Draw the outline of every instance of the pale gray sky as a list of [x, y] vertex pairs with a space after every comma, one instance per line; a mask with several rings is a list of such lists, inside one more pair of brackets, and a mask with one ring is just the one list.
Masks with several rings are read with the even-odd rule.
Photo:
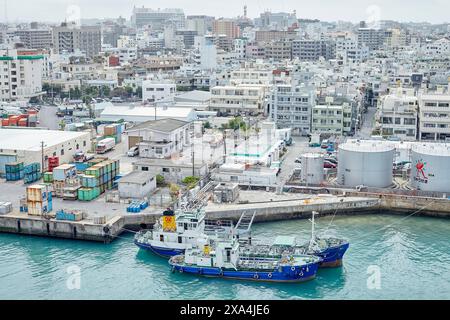
[[184, 9], [185, 14], [205, 14], [217, 17], [234, 17], [242, 14], [244, 4], [248, 5], [248, 15], [253, 18], [259, 16], [259, 13], [267, 9], [273, 12], [297, 10], [297, 16], [301, 18], [315, 18], [327, 21], [333, 21], [342, 20], [356, 22], [369, 19], [375, 15], [382, 20], [390, 20], [440, 23], [450, 21], [450, 0], [309, 0], [0, 0], [1, 4], [0, 11], [0, 20], [5, 21], [6, 15], [9, 22], [22, 21], [62, 21], [67, 16], [74, 13], [67, 13], [68, 8], [73, 5], [79, 6], [82, 18], [98, 18], [123, 16], [129, 19], [133, 5], [155, 8], [178, 7]]

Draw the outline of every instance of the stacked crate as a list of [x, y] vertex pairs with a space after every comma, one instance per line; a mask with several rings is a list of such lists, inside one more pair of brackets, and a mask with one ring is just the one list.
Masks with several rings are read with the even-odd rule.
[[40, 164], [36, 162], [37, 163], [32, 163], [24, 167], [24, 183], [26, 184], [31, 183], [37, 181], [41, 179], [41, 176], [40, 169], [41, 171]]
[[106, 160], [92, 166], [85, 171], [85, 174], [81, 176], [81, 183], [82, 187], [78, 191], [78, 196], [79, 200], [90, 201], [94, 199], [107, 190], [112, 189], [114, 184], [114, 179], [119, 173], [120, 169], [119, 164], [119, 160]]
[[53, 183], [53, 173], [51, 172], [45, 172], [43, 175], [43, 181], [46, 183]]
[[27, 206], [26, 204], [28, 214], [31, 215], [41, 216], [46, 214], [52, 211], [52, 193], [50, 190], [49, 186], [45, 185], [34, 185], [27, 187], [26, 191], [27, 201]]
[[[54, 196], [57, 197], [63, 198], [64, 196], [64, 189], [66, 186], [66, 180], [74, 178], [76, 178], [77, 174], [75, 165], [64, 164], [53, 169], [53, 186]], [[68, 186], [72, 186], [74, 185], [70, 185]]]
[[61, 209], [56, 212], [56, 220], [78, 221], [81, 221], [83, 218], [84, 213], [82, 211], [78, 210], [73, 210]]
[[74, 177], [68, 178], [65, 180], [65, 184], [63, 188], [63, 199], [66, 200], [77, 200], [78, 198], [78, 190], [79, 190], [81, 186], [80, 184], [80, 180], [78, 176]]
[[124, 125], [120, 124], [112, 124], [104, 127], [104, 132], [103, 130], [104, 136], [104, 138], [114, 138], [116, 143], [116, 144], [120, 142], [121, 142], [121, 137], [124, 130]]
[[23, 179], [24, 175], [24, 166], [23, 162], [13, 162], [15, 163], [11, 163], [5, 164], [5, 168], [6, 178], [7, 181], [17, 181]]
[[53, 169], [59, 166], [59, 157], [55, 156], [53, 157], [49, 157], [48, 160], [48, 172], [53, 172]]

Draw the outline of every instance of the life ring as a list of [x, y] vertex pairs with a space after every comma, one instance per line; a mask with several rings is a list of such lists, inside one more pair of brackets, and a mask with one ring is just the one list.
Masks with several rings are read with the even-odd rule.
[[221, 226], [221, 223], [219, 219], [216, 223], [217, 226]]
[[272, 273], [268, 273], [268, 278], [272, 279], [270, 278], [272, 278]]
[[259, 279], [259, 276], [256, 272], [253, 277], [255, 279]]
[[104, 233], [108, 234], [110, 230], [108, 226], [104, 226], [103, 229]]
[[295, 267], [293, 265], [291, 268], [291, 271], [295, 271]]
[[300, 271], [299, 276], [302, 277], [303, 275], [303, 271]]

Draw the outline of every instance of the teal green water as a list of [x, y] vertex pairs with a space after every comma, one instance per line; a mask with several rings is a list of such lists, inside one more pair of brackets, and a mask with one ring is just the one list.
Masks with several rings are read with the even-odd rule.
[[[109, 245], [98, 243], [0, 234], [0, 299], [439, 299], [450, 299], [450, 220], [420, 217], [405, 218], [391, 215], [335, 217], [332, 228], [350, 240], [350, 246], [342, 268], [320, 270], [316, 279], [302, 284], [271, 284], [198, 277], [184, 274], [172, 274], [166, 261], [147, 252], [139, 250], [132, 242], [132, 235], [128, 234]], [[290, 221], [259, 224], [254, 225], [253, 236], [267, 238], [282, 234], [301, 234], [306, 240], [311, 226], [307, 220]], [[68, 277], [67, 268], [74, 265], [81, 269], [80, 289], [68, 290], [66, 283]], [[380, 289], [369, 289], [367, 285], [368, 274], [367, 270], [370, 265], [380, 266]], [[327, 227], [331, 218], [318, 219], [318, 229]]]

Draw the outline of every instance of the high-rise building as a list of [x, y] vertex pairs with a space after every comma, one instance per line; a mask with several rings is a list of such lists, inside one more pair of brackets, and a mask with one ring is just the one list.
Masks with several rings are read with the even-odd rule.
[[71, 53], [79, 50], [85, 53], [88, 58], [96, 55], [101, 51], [101, 26], [82, 26], [70, 25], [66, 23], [62, 23], [61, 26], [53, 28], [53, 46], [56, 53], [68, 52]]
[[385, 30], [381, 29], [369, 28], [359, 28], [358, 31], [358, 43], [359, 47], [366, 46], [371, 50], [376, 50], [380, 49], [383, 45], [386, 37], [386, 33]]
[[195, 15], [193, 16], [187, 16], [186, 21], [186, 29], [191, 30], [195, 30], [199, 36], [202, 36], [213, 30], [214, 17], [203, 15]]
[[184, 10], [176, 8], [160, 9], [154, 10], [154, 9], [142, 7], [143, 8], [136, 8], [136, 6], [133, 10], [131, 20], [132, 24], [138, 28], [142, 27], [146, 25], [150, 26], [154, 30], [163, 30], [165, 24], [173, 24], [177, 28], [185, 28], [185, 19]]
[[213, 33], [217, 35], [226, 35], [228, 38], [233, 39], [240, 37], [240, 29], [234, 21], [230, 19], [226, 19], [220, 18], [222, 19], [215, 20], [213, 26]]

